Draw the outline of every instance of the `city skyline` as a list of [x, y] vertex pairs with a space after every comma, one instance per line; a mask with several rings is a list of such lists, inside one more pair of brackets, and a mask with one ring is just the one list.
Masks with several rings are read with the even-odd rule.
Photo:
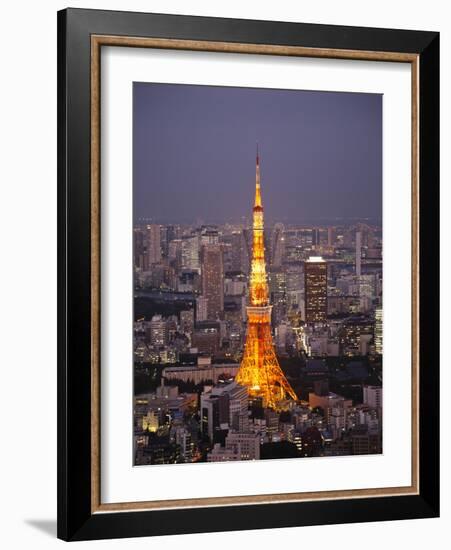
[[[382, 97], [376, 94], [359, 94], [289, 90], [270, 90], [165, 84], [134, 83], [133, 164], [134, 190], [134, 222], [138, 223], [152, 220], [159, 223], [191, 223], [198, 218], [208, 223], [236, 222], [250, 217], [245, 205], [252, 201], [252, 161], [258, 141], [265, 175], [263, 183], [265, 200], [269, 205], [267, 216], [269, 226], [278, 221], [285, 223], [338, 222], [352, 219], [380, 223], [382, 216]], [[165, 193], [157, 192], [164, 187]]]
[[[135, 210], [142, 210], [142, 217], [136, 216], [133, 231], [134, 304], [133, 341], [133, 448], [135, 465], [168, 464], [375, 454], [382, 453], [383, 264], [382, 226], [364, 217], [370, 212], [381, 218], [381, 160], [376, 147], [370, 161], [365, 151], [369, 141], [358, 132], [344, 133], [340, 121], [362, 115], [369, 102], [357, 94], [344, 98], [335, 94], [321, 94], [252, 90], [174, 86], [151, 88], [167, 92], [152, 106], [151, 113], [160, 102], [158, 116], [147, 119], [138, 101], [134, 103], [136, 127], [146, 125], [145, 134], [135, 133], [135, 158], [140, 169], [135, 171]], [[310, 171], [289, 172], [294, 166], [306, 168], [307, 158], [300, 158], [289, 136], [287, 109], [296, 117], [293, 101], [308, 104], [312, 127], [321, 137], [307, 155], [322, 144], [321, 157], [311, 158]], [[256, 128], [248, 111], [235, 124], [242, 138], [234, 140], [227, 120], [221, 120], [228, 108], [216, 101], [227, 97], [228, 107], [253, 99], [251, 107], [272, 120], [273, 133], [250, 159], [245, 142]], [[327, 120], [333, 127], [336, 135], [331, 141], [323, 121]], [[214, 104], [196, 104], [205, 93]], [[158, 142], [149, 141], [149, 134], [159, 129]], [[381, 122], [380, 100], [372, 105]], [[320, 224], [307, 224], [312, 215], [322, 219]], [[379, 166], [370, 178], [371, 161]], [[337, 119], [337, 103], [341, 109], [352, 100]], [[336, 217], [331, 224], [324, 221], [333, 212]], [[213, 125], [217, 140], [210, 139]], [[250, 176], [244, 162], [254, 169]], [[346, 135], [339, 146], [336, 137]], [[178, 98], [172, 110], [167, 107]], [[373, 125], [373, 138], [379, 125]], [[198, 128], [192, 125], [197, 115]]]

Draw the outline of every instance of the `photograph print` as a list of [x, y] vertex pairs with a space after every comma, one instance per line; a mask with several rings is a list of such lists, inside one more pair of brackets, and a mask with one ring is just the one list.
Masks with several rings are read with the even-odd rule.
[[133, 229], [133, 334], [133, 462], [134, 466], [292, 458], [305, 459], [383, 453], [382, 361], [383, 337], [382, 168], [382, 94], [226, 87], [137, 82], [133, 83]]

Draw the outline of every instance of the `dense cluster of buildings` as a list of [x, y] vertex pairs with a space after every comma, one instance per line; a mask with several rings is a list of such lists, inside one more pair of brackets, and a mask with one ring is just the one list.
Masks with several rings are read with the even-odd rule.
[[156, 464], [253, 460], [266, 458], [337, 456], [382, 453], [382, 395], [380, 386], [363, 385], [363, 402], [356, 405], [353, 401], [328, 390], [327, 382], [320, 380], [315, 384], [306, 401], [290, 402], [288, 408], [281, 413], [251, 404], [246, 387], [239, 385], [231, 378], [215, 384], [204, 385], [198, 393], [180, 393], [177, 386], [164, 386], [164, 380], [155, 392], [135, 396], [135, 429], [134, 448], [136, 464]]
[[[363, 223], [304, 226], [276, 224], [265, 235], [268, 290], [272, 306], [271, 329], [277, 357], [291, 366], [287, 376], [300, 399], [288, 401], [282, 412], [267, 408], [250, 398], [245, 388], [234, 381], [242, 358], [246, 334], [246, 307], [248, 303], [252, 252], [252, 233], [247, 224], [202, 225], [148, 224], [143, 222], [134, 227], [134, 274], [135, 296], [134, 350], [135, 370], [149, 375], [148, 391], [135, 394], [135, 463], [142, 464], [259, 459], [274, 456], [318, 456], [375, 453], [382, 451], [382, 238], [380, 227]], [[361, 377], [346, 378], [348, 365], [360, 361], [365, 371]], [[352, 399], [338, 392], [347, 393], [352, 385]]]
[[[246, 310], [252, 240], [248, 230], [238, 225], [208, 226], [183, 226], [150, 224], [134, 227], [136, 295], [144, 304], [162, 300], [178, 304], [177, 310], [166, 314], [163, 306], [150, 318], [147, 314], [135, 324], [135, 351], [144, 361], [175, 363], [179, 354], [192, 348], [220, 357], [239, 360], [245, 334]], [[382, 353], [382, 260], [380, 228], [361, 224], [346, 226], [301, 228], [286, 227], [277, 222], [266, 237], [266, 249], [269, 256], [268, 281], [272, 310], [272, 323], [277, 351], [281, 355], [313, 350], [321, 355], [365, 355], [377, 348], [377, 353]]]

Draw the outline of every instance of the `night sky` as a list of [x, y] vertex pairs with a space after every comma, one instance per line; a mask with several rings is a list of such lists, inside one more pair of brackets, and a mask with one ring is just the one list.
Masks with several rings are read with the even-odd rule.
[[258, 141], [260, 150], [262, 191], [266, 220], [270, 222], [303, 223], [370, 218], [374, 222], [382, 219], [382, 96], [377, 94], [342, 93], [139, 83], [133, 83], [133, 124], [134, 218], [150, 218], [159, 223], [190, 223], [197, 219], [212, 223], [235, 222], [251, 214], [255, 180], [255, 149]]

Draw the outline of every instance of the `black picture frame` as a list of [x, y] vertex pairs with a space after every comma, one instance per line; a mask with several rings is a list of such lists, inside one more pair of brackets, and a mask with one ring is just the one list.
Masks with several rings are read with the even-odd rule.
[[[58, 12], [58, 417], [58, 537], [65, 540], [80, 540], [282, 527], [436, 517], [439, 513], [439, 183], [439, 33], [430, 32], [184, 16], [77, 9], [68, 9]], [[176, 509], [92, 513], [91, 502], [91, 325], [91, 147], [90, 87], [91, 79], [91, 37], [95, 35], [105, 35], [294, 46], [340, 50], [413, 53], [418, 55], [419, 63], [419, 338], [419, 495], [366, 498]]]

